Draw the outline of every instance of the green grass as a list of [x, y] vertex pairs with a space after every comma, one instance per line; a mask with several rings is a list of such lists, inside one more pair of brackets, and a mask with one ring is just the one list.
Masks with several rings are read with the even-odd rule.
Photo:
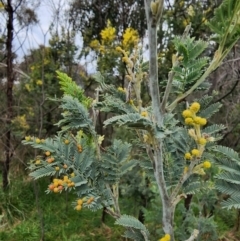
[[[12, 183], [8, 194], [4, 194], [1, 189], [0, 194], [0, 214], [5, 214], [1, 224], [4, 225], [0, 230], [0, 241], [39, 241], [41, 237], [41, 215], [42, 215], [44, 235], [44, 241], [53, 241], [57, 240], [62, 241], [86, 241], [123, 240], [121, 236], [123, 232], [122, 228], [114, 225], [114, 221], [111, 217], [107, 216], [105, 226], [102, 225], [101, 220], [102, 210], [95, 212], [85, 209], [78, 211], [74, 210], [70, 203], [77, 197], [70, 193], [66, 199], [66, 193], [58, 194], [45, 194], [44, 191], [49, 183], [45, 180], [38, 183], [39, 191], [39, 203], [37, 206], [33, 183], [32, 181], [22, 181], [20, 177]], [[38, 205], [40, 210], [38, 211]]]
[[[2, 219], [0, 218], [0, 241], [41, 241], [41, 232], [44, 232], [44, 241], [109, 241], [107, 240], [116, 241], [125, 240], [121, 236], [124, 232], [124, 228], [120, 226], [114, 225], [114, 219], [107, 214], [104, 226], [101, 222], [102, 209], [96, 212], [92, 212], [85, 208], [80, 211], [75, 211], [71, 204], [76, 198], [74, 194], [69, 192], [67, 197], [65, 191], [61, 194], [46, 194], [45, 191], [49, 183], [49, 177], [36, 183], [26, 177], [20, 176], [12, 180], [8, 193], [4, 193], [0, 188], [0, 215], [4, 215]], [[231, 211], [219, 209], [221, 207], [216, 207], [214, 218], [217, 225], [217, 229], [220, 237], [229, 233], [233, 228], [236, 221], [236, 211], [232, 210]], [[155, 202], [147, 207], [146, 220], [146, 225], [152, 233], [152, 240], [156, 240], [156, 237], [160, 237], [159, 230], [161, 230], [160, 216], [156, 219], [159, 209], [159, 202]], [[131, 199], [127, 198], [123, 198], [121, 202], [123, 213], [137, 215], [137, 209], [131, 205], [137, 201], [132, 197]], [[182, 215], [177, 212], [176, 225], [182, 222]], [[36, 202], [36, 186], [38, 190], [38, 202]]]

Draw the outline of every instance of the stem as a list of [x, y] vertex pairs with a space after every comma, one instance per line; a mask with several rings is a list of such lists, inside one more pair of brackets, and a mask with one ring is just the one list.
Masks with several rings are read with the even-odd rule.
[[198, 230], [194, 229], [189, 239], [185, 240], [187, 241], [191, 241], [195, 240], [198, 236], [199, 232]]
[[[159, 0], [159, 7], [156, 16], [153, 16], [150, 6], [152, 0], [144, 0], [146, 13], [148, 30], [149, 44], [149, 71], [150, 93], [152, 100], [152, 105], [154, 118], [156, 126], [162, 126], [162, 114], [160, 108], [160, 97], [158, 79], [158, 69], [157, 46], [157, 26], [160, 20], [162, 14], [163, 8], [163, 0]], [[175, 240], [174, 239], [173, 226], [173, 217], [170, 200], [167, 190], [163, 169], [163, 164], [162, 145], [161, 140], [155, 139], [154, 147], [154, 173], [160, 194], [162, 202], [163, 215], [162, 219], [164, 232], [171, 236], [171, 241]]]
[[163, 162], [162, 149], [161, 145], [158, 146], [161, 148], [156, 148], [154, 149], [155, 157], [155, 167], [154, 174], [158, 187], [159, 190], [162, 203], [162, 207], [163, 215], [162, 219], [163, 223], [163, 229], [165, 233], [170, 235], [171, 236], [171, 240], [174, 240], [173, 225], [173, 215], [171, 207], [171, 202], [168, 194], [165, 180], [163, 170]]
[[157, 47], [157, 26], [158, 22], [155, 23], [157, 24], [153, 24], [153, 17], [151, 12], [150, 7], [151, 0], [145, 0], [145, 8], [147, 19], [148, 32], [149, 44], [149, 72], [150, 90], [150, 94], [152, 98], [152, 104], [154, 116], [157, 123], [160, 127], [162, 120], [162, 116], [160, 110], [160, 97], [158, 79], [158, 68]]

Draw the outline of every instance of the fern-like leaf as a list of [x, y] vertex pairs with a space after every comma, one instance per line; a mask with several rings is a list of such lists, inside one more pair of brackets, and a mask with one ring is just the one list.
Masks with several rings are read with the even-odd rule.
[[115, 221], [115, 224], [123, 226], [129, 228], [137, 229], [142, 231], [147, 235], [145, 236], [149, 237], [149, 232], [145, 226], [145, 225], [142, 224], [139, 220], [134, 217], [127, 215], [122, 215], [120, 218]]

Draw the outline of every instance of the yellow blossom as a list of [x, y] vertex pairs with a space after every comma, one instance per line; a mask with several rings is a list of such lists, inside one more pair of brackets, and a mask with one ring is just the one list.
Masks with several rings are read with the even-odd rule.
[[127, 28], [124, 33], [123, 36], [123, 48], [126, 49], [133, 47], [139, 39], [139, 36], [137, 30], [135, 30], [132, 28]]
[[38, 138], [37, 137], [35, 141], [37, 144], [41, 143], [41, 140]]
[[198, 102], [194, 102], [194, 104], [193, 102], [189, 108], [192, 112], [197, 113], [200, 109], [200, 104]]
[[162, 238], [158, 240], [161, 241], [170, 241], [171, 240], [171, 236], [168, 234], [167, 234]]
[[122, 48], [119, 46], [117, 46], [116, 49], [116, 51], [121, 52], [122, 52]]
[[189, 152], [185, 153], [184, 159], [185, 158], [187, 160], [193, 159], [192, 158], [192, 157], [190, 153]]
[[141, 116], [146, 117], [148, 116], [148, 112], [146, 111], [142, 111], [141, 114]]
[[128, 63], [129, 62], [129, 58], [125, 56], [123, 57], [122, 58], [122, 62]]
[[211, 167], [211, 162], [207, 160], [203, 162], [203, 166], [206, 170], [207, 169]]
[[193, 156], [199, 156], [200, 155], [200, 151], [197, 149], [193, 149], [191, 152]]
[[41, 86], [43, 84], [42, 80], [37, 80], [36, 83], [37, 85]]
[[188, 110], [184, 110], [182, 113], [182, 116], [185, 118], [192, 117], [193, 115], [192, 111], [187, 109]]
[[184, 174], [188, 172], [189, 169], [186, 165], [184, 168]]
[[100, 45], [99, 41], [95, 39], [91, 41], [89, 45], [92, 49], [98, 49]]
[[116, 30], [115, 28], [111, 26], [111, 22], [108, 19], [107, 26], [107, 27], [100, 32], [102, 33], [100, 33], [103, 43], [107, 43], [106, 44], [110, 43], [115, 39], [116, 35]]
[[28, 141], [32, 140], [31, 139], [31, 137], [29, 136], [25, 136], [25, 140]]
[[191, 16], [191, 17], [195, 15], [195, 12], [192, 5], [190, 5], [187, 10], [188, 15]]
[[197, 116], [195, 117], [194, 118], [194, 123], [200, 125], [204, 126], [205, 124], [206, 126], [207, 120], [204, 118], [202, 118], [198, 116]]
[[186, 118], [185, 120], [185, 124], [190, 125], [192, 125], [194, 122], [192, 118]]
[[199, 122], [199, 124], [203, 126], [206, 125], [207, 121], [205, 118], [201, 118]]
[[125, 88], [123, 89], [122, 87], [118, 87], [118, 91], [121, 92], [126, 93], [126, 89]]
[[26, 119], [26, 115], [18, 115], [20, 116], [16, 116], [12, 121], [13, 125], [17, 128], [19, 128], [25, 130], [25, 131], [29, 129], [30, 128], [29, 124], [28, 124]]
[[201, 145], [205, 145], [207, 141], [205, 138], [202, 137], [198, 139], [197, 142]]

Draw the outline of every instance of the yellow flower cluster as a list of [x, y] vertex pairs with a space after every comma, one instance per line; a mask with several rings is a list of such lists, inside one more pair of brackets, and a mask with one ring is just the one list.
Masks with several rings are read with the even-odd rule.
[[83, 203], [84, 205], [84, 201], [86, 205], [90, 205], [94, 200], [94, 197], [90, 197], [89, 199], [84, 198], [82, 199], [78, 199], [77, 202], [77, 206], [74, 208], [78, 211], [80, 211], [82, 208]]
[[75, 183], [71, 181], [68, 177], [69, 176], [64, 176], [63, 179], [56, 179], [58, 178], [53, 179], [53, 183], [51, 183], [48, 187], [49, 191], [53, 191], [55, 193], [61, 192], [64, 188], [70, 187], [74, 187], [75, 185]]
[[30, 128], [29, 124], [28, 124], [26, 119], [26, 115], [18, 115], [20, 116], [16, 116], [12, 121], [12, 124], [17, 128], [19, 128], [26, 131], [27, 130]]
[[206, 125], [207, 121], [206, 119], [198, 116], [196, 116], [196, 114], [200, 109], [200, 104], [198, 102], [194, 102], [190, 107], [182, 112], [182, 115], [185, 119], [185, 124], [190, 125], [198, 125], [202, 126]]
[[158, 240], [161, 241], [170, 241], [171, 240], [171, 236], [168, 234], [167, 234], [162, 238]]
[[100, 44], [98, 40], [96, 39], [95, 39], [91, 41], [89, 46], [94, 49], [98, 49], [100, 46]]
[[[201, 105], [197, 102], [193, 102], [190, 107], [182, 112], [182, 115], [185, 119], [185, 124], [189, 125], [193, 125], [194, 128], [189, 129], [188, 132], [189, 136], [193, 138], [194, 139], [197, 146], [197, 148], [193, 149], [189, 152], [186, 152], [184, 156], [185, 160], [200, 160], [205, 148], [205, 145], [210, 141], [214, 141], [214, 138], [205, 133], [201, 133], [201, 126], [202, 126], [206, 125], [207, 121], [206, 119], [195, 115], [199, 112]], [[204, 162], [198, 165], [193, 168], [192, 172], [201, 175], [205, 175], [204, 169], [207, 169], [211, 167], [211, 162], [207, 160], [204, 161]], [[184, 173], [185, 175], [186, 171], [184, 168]]]
[[128, 49], [132, 47], [136, 44], [137, 44], [139, 40], [139, 36], [137, 30], [136, 30], [132, 28], [127, 28], [124, 33], [123, 36], [123, 40], [122, 44], [124, 49]]
[[103, 43], [111, 43], [116, 37], [116, 28], [115, 28], [111, 26], [111, 23], [108, 19], [107, 26], [107, 27], [100, 32], [100, 33]]

